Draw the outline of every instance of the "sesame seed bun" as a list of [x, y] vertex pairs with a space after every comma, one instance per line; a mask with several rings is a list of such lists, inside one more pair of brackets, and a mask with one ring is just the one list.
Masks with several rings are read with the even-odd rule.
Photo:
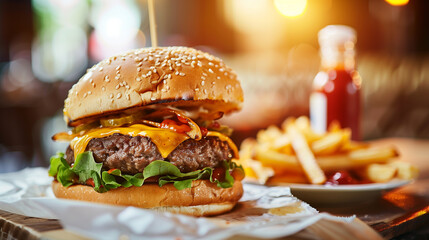
[[166, 104], [176, 107], [202, 106], [208, 111], [228, 113], [240, 109], [243, 101], [243, 93], [235, 73], [218, 58], [211, 55], [191, 48], [181, 47], [159, 47], [157, 48], [145, 48], [131, 51], [121, 55], [109, 58], [92, 67], [71, 89], [65, 102], [64, 113], [67, 123], [90, 117], [118, 112], [122, 110], [156, 104]]
[[192, 188], [182, 190], [178, 190], [171, 184], [167, 184], [160, 188], [157, 184], [145, 184], [141, 187], [117, 188], [104, 193], [98, 193], [91, 187], [83, 185], [75, 185], [68, 187], [64, 187], [58, 181], [53, 181], [52, 186], [53, 191], [56, 197], [77, 200], [116, 205], [141, 207], [142, 208], [149, 208], [158, 211], [165, 212], [165, 211], [195, 216], [207, 216], [220, 214], [231, 210], [235, 205], [243, 194], [243, 190], [241, 181], [235, 181], [233, 187], [229, 188], [221, 188], [207, 180], [196, 180], [192, 182]]

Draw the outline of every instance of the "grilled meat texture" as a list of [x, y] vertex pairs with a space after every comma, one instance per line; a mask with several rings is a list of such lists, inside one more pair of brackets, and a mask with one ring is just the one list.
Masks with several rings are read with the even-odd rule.
[[[163, 160], [168, 161], [178, 167], [181, 172], [188, 172], [193, 171], [207, 167], [219, 167], [222, 161], [232, 159], [233, 152], [227, 143], [222, 141], [216, 137], [205, 137], [198, 141], [193, 139], [189, 139], [183, 142], [164, 159], [158, 150], [156, 145], [151, 141], [149, 137], [139, 136], [133, 137], [116, 133], [110, 136], [102, 138], [95, 138], [91, 140], [86, 147], [86, 151], [92, 151], [96, 162], [103, 162], [103, 169], [109, 169], [116, 168], [127, 174], [134, 174], [143, 172], [143, 169], [151, 162], [157, 160]], [[69, 164], [74, 163], [74, 152], [69, 146], [66, 152], [66, 159]]]

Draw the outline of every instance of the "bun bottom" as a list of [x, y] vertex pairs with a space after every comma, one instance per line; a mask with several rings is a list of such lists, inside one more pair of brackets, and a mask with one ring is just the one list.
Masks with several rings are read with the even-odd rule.
[[231, 210], [242, 196], [243, 192], [242, 183], [239, 181], [235, 181], [233, 187], [229, 188], [221, 188], [207, 180], [197, 180], [192, 182], [192, 187], [184, 190], [178, 190], [171, 184], [167, 184], [160, 188], [157, 184], [145, 184], [141, 187], [117, 188], [104, 193], [98, 193], [92, 187], [84, 185], [75, 185], [68, 187], [64, 187], [58, 181], [53, 181], [52, 186], [53, 192], [56, 197], [60, 198], [85, 201], [124, 206], [131, 206], [143, 208], [149, 208], [161, 212], [170, 212], [184, 214], [194, 216], [208, 216], [220, 214]]

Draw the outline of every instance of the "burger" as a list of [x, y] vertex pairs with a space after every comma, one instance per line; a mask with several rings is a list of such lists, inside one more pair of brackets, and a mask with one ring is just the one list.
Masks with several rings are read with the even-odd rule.
[[244, 193], [241, 182], [244, 176], [243, 169], [232, 160], [238, 158], [237, 147], [229, 137], [231, 130], [217, 121], [224, 115], [239, 110], [243, 101], [243, 92], [235, 73], [220, 59], [209, 54], [191, 48], [181, 47], [158, 47], [138, 49], [106, 59], [92, 67], [69, 91], [64, 106], [64, 118], [71, 130], [53, 135], [53, 141], [66, 141], [70, 144], [64, 153], [58, 153], [51, 158], [49, 174], [54, 177], [52, 187], [55, 197], [101, 203], [145, 208], [197, 216], [205, 216], [218, 214], [231, 210]]

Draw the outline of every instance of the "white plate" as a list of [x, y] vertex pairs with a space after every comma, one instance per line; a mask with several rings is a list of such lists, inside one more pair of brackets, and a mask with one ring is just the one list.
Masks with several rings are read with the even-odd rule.
[[311, 204], [324, 205], [340, 204], [345, 204], [371, 201], [376, 199], [387, 192], [412, 182], [411, 180], [393, 180], [387, 183], [358, 184], [356, 185], [338, 185], [334, 186], [324, 185], [296, 184], [284, 184], [285, 186], [289, 186], [293, 195], [302, 200]]

